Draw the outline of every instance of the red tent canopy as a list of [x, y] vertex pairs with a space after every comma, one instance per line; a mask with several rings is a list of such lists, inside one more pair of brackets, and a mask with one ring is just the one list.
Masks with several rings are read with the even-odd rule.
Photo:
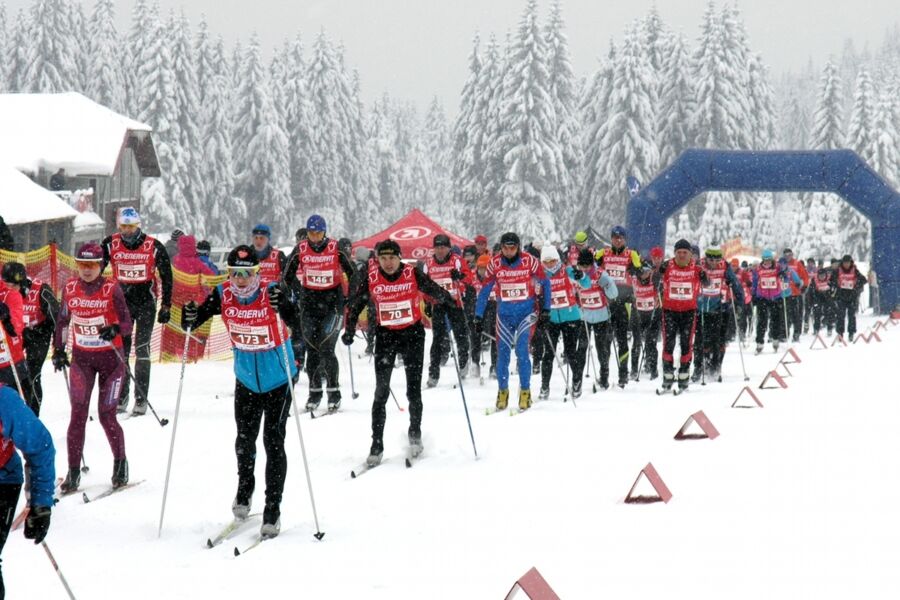
[[439, 234], [446, 234], [450, 239], [452, 245], [456, 245], [461, 248], [475, 243], [446, 230], [419, 210], [414, 209], [386, 229], [367, 238], [354, 242], [353, 246], [354, 250], [361, 246], [373, 250], [379, 242], [389, 238], [395, 241], [400, 245], [403, 259], [424, 259], [433, 253], [433, 237]]

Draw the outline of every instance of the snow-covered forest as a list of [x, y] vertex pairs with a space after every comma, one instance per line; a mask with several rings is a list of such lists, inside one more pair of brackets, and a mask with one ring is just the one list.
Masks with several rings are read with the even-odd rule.
[[[630, 174], [645, 184], [687, 147], [742, 149], [853, 148], [893, 185], [900, 184], [900, 39], [896, 26], [881, 49], [857, 51], [849, 41], [840, 57], [816, 57], [802, 73], [772, 77], [762, 56], [754, 52], [737, 5], [710, 2], [695, 33], [672, 32], [655, 9], [625, 26], [620, 38], [599, 49], [596, 72], [575, 74], [570, 61], [563, 4], [555, 0], [544, 6], [525, 0], [518, 23], [512, 14], [507, 32], [477, 32], [468, 58], [468, 73], [452, 121], [437, 98], [424, 108], [386, 93], [368, 106], [360, 97], [364, 75], [345, 62], [343, 46], [324, 33], [295, 37], [266, 50], [252, 31], [229, 47], [204, 21], [190, 23], [183, 13], [161, 14], [156, 1], [136, 0], [128, 31], [116, 31], [113, 0], [98, 0], [91, 6], [70, 0], [35, 0], [28, 10], [9, 15], [0, 1], [0, 91], [44, 92], [79, 91], [106, 106], [152, 125], [163, 176], [145, 181], [143, 205], [148, 229], [161, 232], [180, 227], [223, 246], [243, 237], [252, 222], [271, 222], [278, 240], [287, 241], [309, 212], [324, 214], [332, 234], [359, 238], [380, 229], [415, 206], [460, 234], [487, 233], [493, 240], [502, 231], [515, 228], [526, 239], [562, 240], [589, 223], [602, 232], [623, 219], [628, 196], [625, 180]], [[861, 258], [869, 254], [868, 224], [837, 197], [819, 194], [796, 195], [708, 193], [671, 219], [668, 233], [709, 244], [740, 236], [747, 245], [772, 246], [790, 243], [797, 253], [823, 256], [848, 251]]]

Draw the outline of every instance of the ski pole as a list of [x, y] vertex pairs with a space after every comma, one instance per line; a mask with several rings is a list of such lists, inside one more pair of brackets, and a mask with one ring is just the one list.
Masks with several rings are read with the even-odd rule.
[[[131, 380], [135, 387], [135, 394], [139, 394], [140, 387], [133, 374], [132, 373], [129, 365], [117, 347], [113, 344], [111, 347], [118, 358], [125, 368], [127, 374]], [[160, 418], [152, 405], [145, 396], [144, 400], [161, 427], [166, 426], [170, 421], [166, 418], [160, 419]]]
[[400, 412], [405, 412], [405, 409], [401, 407], [401, 406], [394, 393], [391, 387], [389, 385], [389, 390], [390, 394], [394, 401], [397, 407]]
[[460, 391], [466, 417], [474, 454], [476, 459], [478, 458], [477, 450], [475, 442], [466, 400], [456, 350], [456, 340], [455, 333], [450, 326], [449, 320], [446, 314], [444, 316], [446, 329], [451, 333], [451, 340], [450, 349], [454, 360], [454, 364], [458, 379]]
[[[742, 350], [742, 344], [740, 340], [738, 345], [742, 368], [743, 373], [744, 377], [744, 381], [748, 381], [749, 379], [746, 371], [743, 353]], [[735, 322], [736, 329], [738, 327], [738, 321], [735, 302], [732, 302], [732, 310]]]
[[45, 540], [40, 543], [57, 574], [70, 599], [71, 600], [76, 600], [74, 595], [50, 549]]
[[788, 324], [786, 303], [786, 298], [782, 297], [781, 300], [783, 308], [784, 325], [783, 334], [785, 342], [787, 342], [788, 336]]
[[[290, 364], [287, 351], [286, 340], [283, 340], [281, 344], [285, 371], [287, 379], [287, 385], [290, 393], [292, 406], [298, 433], [304, 467], [309, 490], [310, 500], [317, 532], [313, 535], [317, 540], [321, 540], [326, 534], [320, 530], [315, 503], [311, 480], [299, 416], [298, 408], [294, 391], [290, 368]], [[280, 313], [273, 307], [275, 311], [279, 336], [284, 328]]]
[[592, 348], [593, 340], [591, 332], [587, 322], [584, 320], [584, 324], [588, 340], [588, 347], [587, 351], [589, 356], [589, 366], [592, 372], [589, 376], [592, 377], [592, 387], [593, 393], [597, 393], [597, 368], [596, 366]]
[[12, 357], [12, 347], [9, 341], [9, 338], [4, 325], [0, 324], [0, 330], [3, 334], [3, 338], [4, 346], [7, 350], [10, 356], [10, 370], [12, 371], [20, 397], [28, 404], [29, 399], [25, 397], [18, 371]]
[[352, 355], [351, 351], [350, 346], [347, 345], [349, 370], [351, 381], [352, 398], [354, 399], [358, 398], [359, 395], [356, 390], [355, 385], [352, 362]]
[[700, 311], [701, 321], [701, 340], [700, 353], [701, 383], [702, 387], [706, 385], [705, 378], [705, 364], [706, 360], [705, 351], [705, 343], [706, 333], [705, 326], [704, 311]]
[[[67, 369], [64, 365], [62, 368], [62, 372], [67, 389], [67, 393], [71, 400], [71, 396], [69, 378]], [[87, 465], [82, 451], [81, 461], [82, 463], [81, 472], [86, 474], [90, 470], [88, 465]]]
[[180, 405], [182, 394], [188, 349], [191, 338], [190, 334], [192, 327], [188, 326], [185, 332], [185, 339], [183, 347], [183, 352], [181, 364], [180, 376], [175, 409], [173, 427], [170, 444], [164, 488], [158, 531], [158, 538], [161, 537], [161, 532], [163, 524], [167, 498], [175, 442]]
[[[553, 345], [547, 329], [545, 327], [544, 332], [547, 343], [547, 347], [554, 357], [561, 374], [564, 378], [566, 390], [566, 394], [564, 397], [564, 402], [568, 396], [571, 396], [571, 390], [568, 377], [558, 356], [555, 351], [555, 345]], [[573, 396], [573, 406], [576, 406], [575, 401]]]

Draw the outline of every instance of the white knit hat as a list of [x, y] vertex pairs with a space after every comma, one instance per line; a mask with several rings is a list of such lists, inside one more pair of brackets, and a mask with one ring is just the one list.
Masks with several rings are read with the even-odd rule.
[[552, 244], [548, 244], [543, 246], [541, 250], [541, 262], [552, 260], [556, 261], [560, 260], [558, 251]]

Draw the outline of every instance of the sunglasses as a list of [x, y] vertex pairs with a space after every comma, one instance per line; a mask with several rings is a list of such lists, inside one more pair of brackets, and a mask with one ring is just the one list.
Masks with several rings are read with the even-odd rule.
[[258, 267], [229, 267], [229, 276], [234, 277], [238, 277], [247, 278], [252, 276], [257, 273]]

